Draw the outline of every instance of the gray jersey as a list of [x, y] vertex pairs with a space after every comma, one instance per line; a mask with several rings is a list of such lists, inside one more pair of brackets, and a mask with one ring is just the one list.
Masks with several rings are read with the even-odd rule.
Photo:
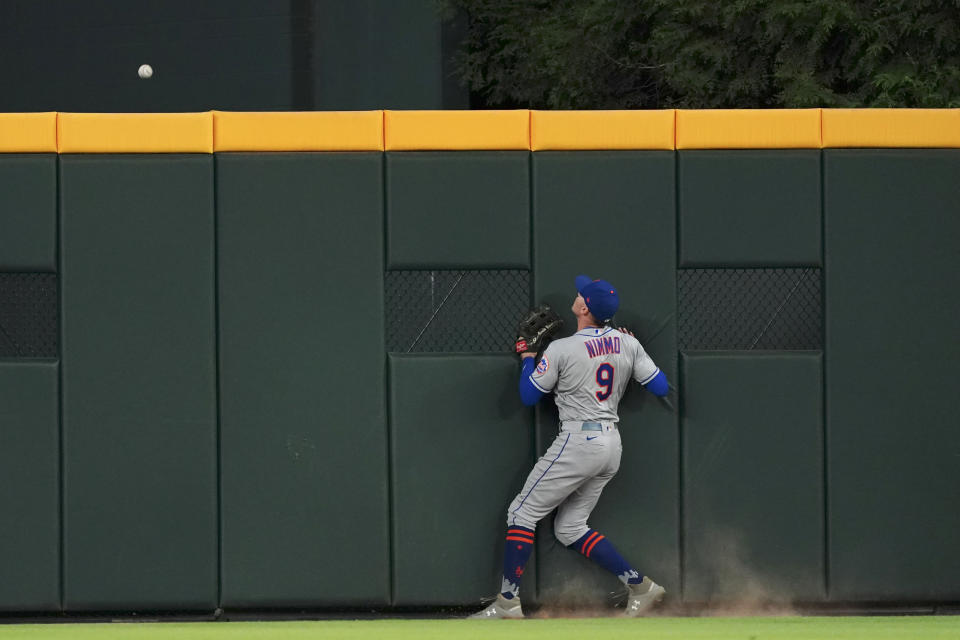
[[660, 372], [636, 338], [610, 327], [582, 329], [570, 337], [557, 340], [549, 344], [529, 380], [544, 393], [556, 392], [555, 400], [561, 421], [618, 421], [617, 406], [631, 378], [645, 385]]

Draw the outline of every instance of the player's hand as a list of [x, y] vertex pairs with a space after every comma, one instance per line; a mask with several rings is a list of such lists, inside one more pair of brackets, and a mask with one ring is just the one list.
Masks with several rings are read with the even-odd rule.
[[617, 328], [617, 330], [622, 333], [629, 335], [632, 337], [635, 337], [633, 332], [628, 329], [625, 327], [621, 327]]
[[520, 354], [521, 359], [525, 359], [529, 357], [534, 357], [536, 356], [536, 352], [524, 352]]

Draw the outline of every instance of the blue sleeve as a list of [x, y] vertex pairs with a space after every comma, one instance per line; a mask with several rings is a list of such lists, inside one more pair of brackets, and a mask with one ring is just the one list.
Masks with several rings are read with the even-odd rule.
[[653, 379], [646, 383], [645, 388], [656, 396], [663, 397], [667, 396], [669, 389], [668, 381], [665, 375], [662, 371], [659, 371]]
[[530, 376], [533, 372], [535, 365], [535, 357], [528, 357], [523, 359], [523, 363], [518, 386], [521, 399], [524, 405], [529, 406], [534, 406], [545, 394], [531, 382]]

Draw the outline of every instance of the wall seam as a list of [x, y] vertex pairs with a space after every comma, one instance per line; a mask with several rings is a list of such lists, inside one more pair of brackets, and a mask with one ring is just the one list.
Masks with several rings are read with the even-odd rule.
[[[59, 500], [58, 504], [59, 516], [59, 590], [58, 594], [60, 611], [65, 611], [65, 487], [66, 489], [64, 466], [65, 458], [63, 413], [64, 397], [63, 380], [64, 326], [63, 310], [64, 284], [62, 261], [62, 236], [61, 158], [58, 154], [54, 156], [56, 171], [55, 181], [56, 203], [56, 269], [58, 276], [57, 296], [59, 325], [58, 330], [58, 359], [57, 374], [58, 388], [57, 392], [58, 406], [58, 470]], [[58, 128], [57, 137], [59, 141], [59, 118], [57, 118]]]
[[826, 236], [827, 232], [826, 216], [825, 171], [825, 153], [821, 148], [820, 155], [821, 256], [821, 307], [823, 311], [821, 318], [823, 339], [822, 345], [821, 378], [822, 423], [821, 428], [822, 444], [823, 528], [824, 595], [826, 600], [830, 601], [830, 527], [828, 425], [827, 388], [827, 353], [828, 349], [827, 326], [828, 309]]
[[534, 163], [534, 156], [532, 151], [528, 151], [528, 230], [529, 236], [528, 241], [529, 261], [528, 265], [530, 286], [528, 303], [532, 306], [537, 297], [534, 288], [535, 242], [534, 200], [535, 196], [533, 183]]
[[[683, 403], [681, 394], [685, 387], [685, 377], [684, 364], [678, 343], [676, 356], [679, 387], [677, 402], [677, 482], [678, 492], [677, 509], [678, 525], [677, 529], [679, 590], [681, 602], [684, 598], [685, 582], [685, 517], [684, 454]], [[675, 296], [674, 300], [675, 310], [674, 316], [676, 325], [679, 325], [679, 272], [681, 261], [680, 251], [681, 243], [680, 178], [680, 153], [675, 149], [673, 153], [674, 157], [674, 202], [675, 224], [675, 273], [674, 278]], [[677, 110], [675, 110], [675, 127], [674, 132], [676, 138], [676, 118]]]
[[[819, 146], [822, 150], [824, 146], [823, 139], [823, 108], [818, 108], [819, 134]], [[822, 197], [822, 188], [823, 184], [822, 177], [822, 152], [821, 155], [821, 199]], [[822, 222], [822, 215], [821, 220]], [[821, 211], [822, 214], [822, 208]]]
[[384, 371], [383, 375], [386, 436], [387, 514], [388, 553], [387, 600], [388, 606], [395, 606], [396, 583], [395, 550], [396, 541], [393, 504], [395, 484], [392, 450], [392, 431], [391, 378], [389, 354], [384, 350]]
[[[529, 243], [529, 302], [531, 309], [537, 299], [535, 275], [535, 261], [536, 257], [535, 248], [535, 214], [534, 153], [531, 149], [528, 153], [528, 207], [529, 217], [528, 221]], [[539, 601], [541, 590], [541, 577], [543, 572], [538, 570], [543, 565], [540, 547], [539, 538], [535, 538], [534, 552], [535, 556], [535, 571], [533, 583], [534, 593], [534, 600]], [[532, 418], [531, 439], [531, 447], [535, 455], [539, 449], [537, 442], [539, 436], [540, 410], [539, 403], [529, 412]]]
[[[388, 542], [387, 546], [388, 558], [387, 593], [387, 603], [391, 606], [395, 605], [396, 584], [395, 549], [394, 496], [395, 482], [393, 464], [392, 422], [391, 403], [391, 382], [389, 354], [384, 343], [383, 379], [385, 418], [386, 474], [387, 484], [387, 528]], [[382, 228], [383, 248], [382, 246], [381, 295], [384, 295], [385, 277], [388, 266], [388, 246], [389, 242], [388, 229], [388, 172], [386, 150], [381, 153], [381, 210], [383, 215]], [[382, 315], [386, 313], [384, 299], [384, 307], [381, 311]]]
[[527, 126], [528, 126], [527, 137], [527, 147], [528, 151], [533, 151], [532, 128], [532, 115], [533, 111], [528, 109], [527, 112], [528, 117], [528, 121]]
[[211, 154], [213, 191], [213, 265], [214, 320], [215, 408], [216, 476], [216, 492], [217, 514], [216, 526], [217, 536], [217, 556], [216, 615], [221, 613], [223, 605], [223, 554], [222, 461], [222, 448], [221, 367], [220, 304], [219, 285], [219, 249], [218, 171], [218, 159], [216, 154]]
[[673, 150], [676, 154], [677, 149], [678, 131], [678, 113], [679, 109], [673, 109], [674, 122], [673, 133]]
[[[385, 153], [387, 149], [386, 148], [386, 109], [380, 111], [381, 118], [380, 139], [380, 148], [381, 152]], [[384, 183], [383, 191], [385, 197], [386, 191], [386, 186]], [[386, 201], [384, 198], [384, 204]]]

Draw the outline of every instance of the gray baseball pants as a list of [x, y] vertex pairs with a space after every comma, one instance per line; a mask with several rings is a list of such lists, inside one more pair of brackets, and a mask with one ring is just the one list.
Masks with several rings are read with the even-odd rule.
[[558, 509], [554, 527], [555, 536], [565, 547], [583, 536], [588, 530], [587, 520], [598, 501], [603, 489], [618, 471], [622, 452], [621, 437], [614, 422], [601, 422], [602, 430], [581, 430], [583, 422], [564, 422], [558, 435], [548, 450], [538, 461], [528, 476], [523, 488], [508, 508], [507, 526], [519, 525], [534, 530], [538, 522], [552, 511]]

